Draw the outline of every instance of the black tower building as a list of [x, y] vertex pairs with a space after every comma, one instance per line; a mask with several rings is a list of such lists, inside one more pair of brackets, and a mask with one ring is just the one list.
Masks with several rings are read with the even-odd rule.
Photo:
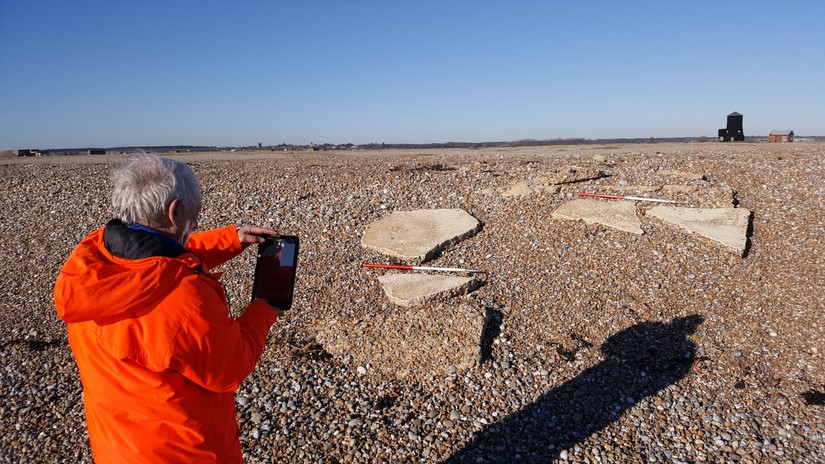
[[745, 139], [743, 128], [743, 116], [737, 112], [733, 112], [727, 116], [727, 127], [723, 129], [719, 129], [718, 134], [719, 140], [725, 142], [733, 140], [734, 141], [744, 141]]

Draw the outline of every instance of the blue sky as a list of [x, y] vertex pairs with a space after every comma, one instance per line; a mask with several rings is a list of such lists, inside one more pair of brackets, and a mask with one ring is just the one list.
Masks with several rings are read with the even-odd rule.
[[793, 129], [797, 135], [825, 135], [825, 1], [806, 1], [502, 1], [285, 0], [277, 1], [78, 1], [0, 0], [0, 149], [146, 145], [274, 145], [282, 143], [411, 143], [568, 138], [714, 136], [732, 110], [743, 114], [745, 135], [765, 135], [773, 129]]

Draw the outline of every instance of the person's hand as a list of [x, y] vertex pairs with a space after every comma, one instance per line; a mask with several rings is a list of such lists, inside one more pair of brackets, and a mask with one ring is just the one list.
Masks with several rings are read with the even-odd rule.
[[255, 298], [254, 301], [263, 301], [265, 302], [275, 311], [279, 318], [283, 317], [286, 313], [286, 311], [280, 309], [271, 304], [268, 300], [261, 298]]
[[274, 235], [278, 235], [278, 232], [274, 230], [266, 228], [250, 226], [243, 226], [238, 229], [238, 235], [241, 245], [245, 248], [253, 244], [265, 242], [265, 236]]

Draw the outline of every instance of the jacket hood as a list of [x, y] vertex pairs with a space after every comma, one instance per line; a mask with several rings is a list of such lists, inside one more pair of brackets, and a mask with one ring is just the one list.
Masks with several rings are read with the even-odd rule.
[[[60, 318], [67, 323], [94, 321], [101, 325], [123, 319], [137, 317], [150, 311], [167, 295], [177, 287], [183, 277], [201, 272], [201, 262], [194, 254], [187, 252], [182, 247], [176, 252], [169, 252], [164, 256], [151, 256], [134, 259], [118, 256], [107, 248], [107, 244], [118, 243], [138, 252], [137, 257], [147, 249], [134, 244], [144, 240], [149, 248], [158, 244], [150, 238], [147, 242], [146, 232], [129, 228], [120, 221], [115, 220], [86, 237], [72, 253], [58, 276], [54, 296], [56, 308]], [[156, 249], [148, 254], [157, 253]]]

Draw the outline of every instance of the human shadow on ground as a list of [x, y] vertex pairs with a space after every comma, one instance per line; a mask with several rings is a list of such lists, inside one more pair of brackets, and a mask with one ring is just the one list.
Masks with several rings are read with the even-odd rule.
[[754, 233], [754, 212], [750, 212], [748, 219], [748, 224], [746, 232], [746, 241], [742, 256], [743, 259], [748, 257], [750, 253], [752, 246], [752, 237]]
[[489, 308], [485, 308], [485, 316], [480, 343], [479, 364], [489, 361], [492, 357], [492, 346], [495, 339], [499, 336], [501, 324], [503, 317], [502, 313], [498, 309], [487, 307]]
[[600, 348], [606, 360], [586, 370], [579, 376], [551, 390], [523, 409], [487, 427], [476, 435], [470, 444], [442, 462], [447, 463], [507, 462], [546, 463], [558, 458], [560, 453], [603, 429], [644, 398], [655, 394], [685, 377], [689, 372], [694, 361], [695, 345], [688, 338], [704, 320], [700, 315], [693, 315], [663, 323], [645, 322], [637, 324], [609, 337]]

